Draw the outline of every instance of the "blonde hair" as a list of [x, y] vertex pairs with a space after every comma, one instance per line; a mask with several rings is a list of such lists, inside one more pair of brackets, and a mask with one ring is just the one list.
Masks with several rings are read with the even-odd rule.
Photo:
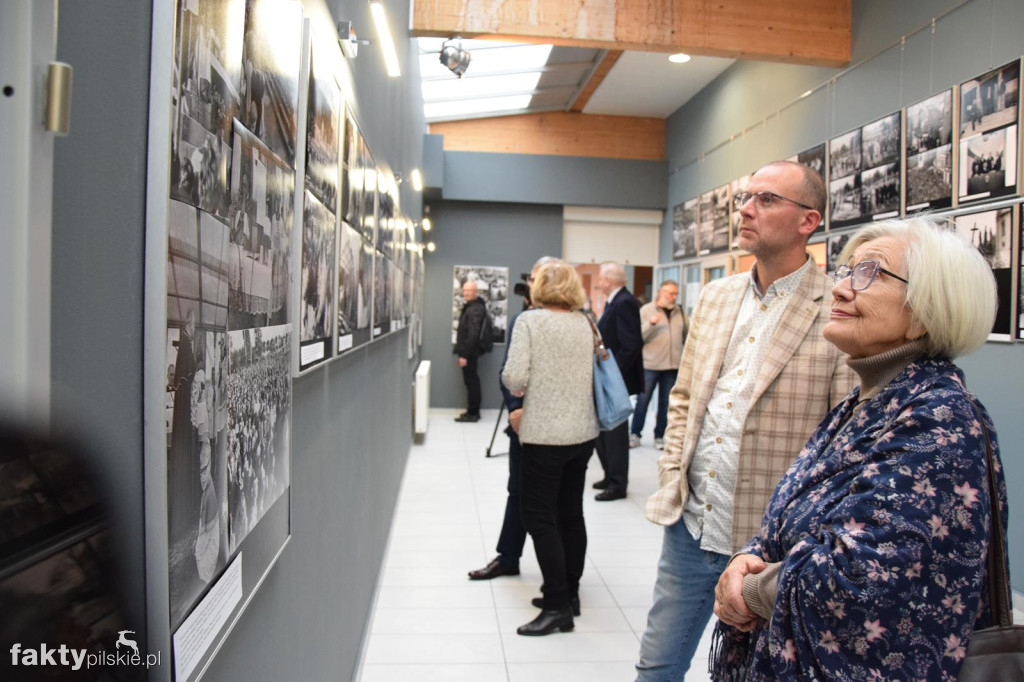
[[547, 262], [538, 269], [531, 287], [531, 300], [537, 305], [558, 307], [570, 310], [578, 310], [583, 307], [586, 297], [578, 275], [572, 266], [562, 261]]
[[996, 285], [992, 271], [982, 255], [962, 236], [930, 218], [889, 220], [869, 225], [857, 232], [845, 246], [839, 258], [845, 264], [860, 246], [883, 237], [893, 237], [906, 243], [904, 262], [908, 283], [906, 287], [905, 302], [914, 320], [926, 330], [927, 353], [934, 357], [954, 358], [971, 353], [983, 344], [991, 331], [998, 305]]

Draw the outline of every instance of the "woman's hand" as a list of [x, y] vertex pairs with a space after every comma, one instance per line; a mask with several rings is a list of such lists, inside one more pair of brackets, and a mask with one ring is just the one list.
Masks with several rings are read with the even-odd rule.
[[512, 427], [517, 434], [519, 431], [522, 414], [522, 407], [514, 410], [509, 413], [509, 421]]
[[715, 589], [714, 613], [725, 623], [745, 632], [752, 631], [757, 624], [758, 616], [750, 611], [742, 595], [743, 578], [749, 574], [755, 574], [764, 570], [766, 566], [763, 560], [753, 554], [740, 554], [733, 559], [722, 574]]

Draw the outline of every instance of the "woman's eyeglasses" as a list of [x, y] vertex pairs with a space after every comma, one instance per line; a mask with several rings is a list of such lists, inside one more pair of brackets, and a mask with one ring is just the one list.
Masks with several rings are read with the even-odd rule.
[[855, 291], [863, 291], [870, 287], [879, 272], [909, 284], [908, 280], [890, 271], [882, 268], [877, 261], [865, 260], [853, 266], [843, 265], [838, 266], [833, 276], [834, 283], [838, 285], [844, 278], [851, 277], [851, 288]]

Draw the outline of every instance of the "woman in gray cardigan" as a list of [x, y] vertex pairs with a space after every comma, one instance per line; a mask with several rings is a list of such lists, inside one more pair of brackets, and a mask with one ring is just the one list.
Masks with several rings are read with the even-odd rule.
[[537, 308], [520, 315], [514, 328], [502, 380], [511, 393], [525, 397], [520, 420], [514, 424], [522, 444], [521, 499], [523, 521], [533, 540], [544, 581], [542, 598], [533, 602], [543, 610], [533, 621], [517, 629], [518, 634], [534, 636], [574, 629], [573, 616], [579, 614], [579, 582], [583, 572], [587, 540], [582, 503], [587, 465], [599, 430], [593, 395], [593, 334], [590, 323], [580, 311], [586, 298], [578, 276], [571, 266], [558, 260], [540, 267], [531, 288], [531, 299]]

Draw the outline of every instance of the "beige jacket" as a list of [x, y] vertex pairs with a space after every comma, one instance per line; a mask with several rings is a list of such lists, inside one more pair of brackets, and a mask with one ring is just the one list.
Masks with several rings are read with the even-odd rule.
[[[678, 367], [688, 327], [688, 322], [685, 314], [680, 306], [674, 306], [668, 320], [666, 320], [664, 311], [658, 308], [654, 302], [650, 302], [640, 308], [641, 332], [644, 343], [643, 350], [644, 370], [674, 370]], [[656, 312], [661, 314], [661, 320], [655, 324], [650, 324], [650, 319]]]
[[[830, 318], [832, 281], [816, 269], [809, 271], [792, 295], [758, 375], [742, 438], [734, 498], [733, 549], [740, 549], [759, 529], [767, 501], [791, 463], [826, 413], [853, 388], [856, 379], [845, 363], [846, 356], [824, 339], [821, 331]], [[706, 284], [691, 320], [676, 383], [671, 393], [665, 451], [659, 460], [659, 490], [646, 502], [647, 519], [664, 526], [679, 522], [689, 491], [687, 473], [738, 313], [752, 275], [744, 273]]]

